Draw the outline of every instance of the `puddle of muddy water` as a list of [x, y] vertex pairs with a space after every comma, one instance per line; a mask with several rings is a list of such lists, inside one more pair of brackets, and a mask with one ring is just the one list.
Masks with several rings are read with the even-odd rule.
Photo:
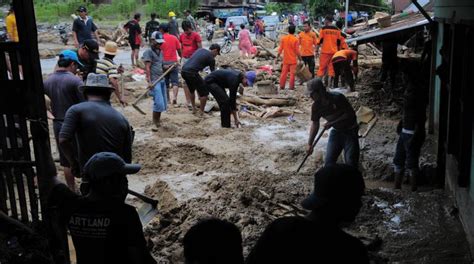
[[[282, 148], [298, 146], [298, 145], [305, 146], [307, 142], [309, 134], [307, 130], [297, 129], [291, 127], [278, 124], [271, 124], [271, 125], [260, 127], [255, 130], [251, 138], [256, 142], [265, 143], [269, 146], [275, 149], [282, 149]], [[315, 150], [325, 150], [327, 143], [327, 137], [323, 136], [318, 143], [315, 148]]]
[[[135, 175], [128, 175], [129, 185], [133, 187], [136, 192], [143, 193], [145, 190], [146, 186], [152, 186], [159, 181], [166, 183], [167, 188], [179, 203], [185, 202], [191, 199], [202, 197], [207, 193], [207, 183], [217, 177], [224, 177], [232, 174], [226, 174], [210, 171], [210, 172], [175, 174], [155, 175], [157, 174]], [[151, 190], [152, 193], [160, 190]]]

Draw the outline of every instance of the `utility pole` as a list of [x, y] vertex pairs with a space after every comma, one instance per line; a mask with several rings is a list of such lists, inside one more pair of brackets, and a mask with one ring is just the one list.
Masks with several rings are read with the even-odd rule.
[[345, 3], [345, 26], [344, 30], [347, 30], [348, 24], [348, 17], [349, 13], [348, 15], [349, 9], [349, 0], [346, 0]]

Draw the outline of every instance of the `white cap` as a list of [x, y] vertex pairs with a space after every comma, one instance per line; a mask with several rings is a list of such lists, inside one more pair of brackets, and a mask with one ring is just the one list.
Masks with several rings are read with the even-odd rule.
[[158, 43], [163, 43], [166, 41], [163, 39], [163, 35], [158, 31], [154, 31], [156, 32], [153, 32], [150, 38], [151, 40], [155, 40]]

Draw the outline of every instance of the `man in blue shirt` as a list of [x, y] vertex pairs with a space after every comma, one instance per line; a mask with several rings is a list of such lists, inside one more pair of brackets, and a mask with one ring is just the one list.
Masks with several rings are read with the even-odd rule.
[[91, 39], [95, 39], [99, 43], [99, 38], [96, 25], [94, 23], [91, 17], [87, 16], [87, 9], [82, 6], [77, 9], [77, 11], [79, 14], [78, 18], [74, 20], [72, 30], [73, 32], [74, 44], [76, 48], [79, 48], [82, 43], [86, 40]]

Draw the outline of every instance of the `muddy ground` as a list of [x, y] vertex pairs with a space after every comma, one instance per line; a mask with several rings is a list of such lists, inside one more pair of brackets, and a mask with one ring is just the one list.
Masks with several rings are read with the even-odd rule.
[[[133, 151], [133, 161], [142, 164], [143, 168], [138, 174], [129, 176], [130, 189], [145, 193], [159, 200], [160, 214], [144, 229], [153, 254], [159, 263], [183, 263], [182, 240], [187, 230], [200, 219], [216, 217], [235, 223], [242, 232], [245, 256], [252, 247], [267, 224], [278, 217], [306, 213], [299, 205], [300, 201], [311, 192], [313, 181], [312, 175], [322, 164], [327, 141], [327, 132], [318, 144], [315, 151], [300, 173], [295, 172], [305, 153], [309, 122], [311, 101], [303, 96], [304, 86], [297, 86], [296, 91], [287, 91], [283, 94], [297, 98], [297, 105], [282, 108], [294, 113], [294, 121], [290, 121], [285, 117], [262, 119], [241, 113], [242, 128], [220, 129], [219, 112], [212, 112], [201, 117], [193, 115], [185, 106], [183, 93], [180, 89], [179, 107], [171, 107], [163, 116], [163, 125], [158, 132], [152, 132], [151, 109], [151, 98], [145, 100], [139, 105], [148, 115], [142, 115], [129, 106], [124, 108], [116, 106], [128, 119], [136, 133]], [[372, 108], [379, 119], [374, 128], [365, 139], [361, 139], [361, 169], [366, 180], [367, 192], [363, 199], [363, 207], [355, 223], [346, 230], [360, 238], [370, 248], [370, 256], [374, 263], [471, 263], [467, 243], [452, 200], [442, 189], [436, 189], [428, 184], [420, 188], [419, 192], [411, 193], [406, 185], [401, 191], [391, 189], [392, 184], [379, 180], [391, 173], [391, 165], [397, 137], [395, 129], [401, 114], [401, 109], [403, 89], [393, 91], [387, 87], [381, 88], [373, 85], [381, 64], [374, 63], [365, 64], [361, 63], [360, 78], [356, 88], [360, 96], [349, 98], [355, 109], [362, 105]], [[130, 103], [145, 89], [145, 83], [127, 80], [125, 84], [126, 97]], [[435, 161], [434, 140], [428, 136], [423, 153], [422, 164], [432, 168]], [[140, 207], [141, 202], [129, 196], [127, 202]], [[245, 93], [255, 94], [255, 88], [248, 88]]]

